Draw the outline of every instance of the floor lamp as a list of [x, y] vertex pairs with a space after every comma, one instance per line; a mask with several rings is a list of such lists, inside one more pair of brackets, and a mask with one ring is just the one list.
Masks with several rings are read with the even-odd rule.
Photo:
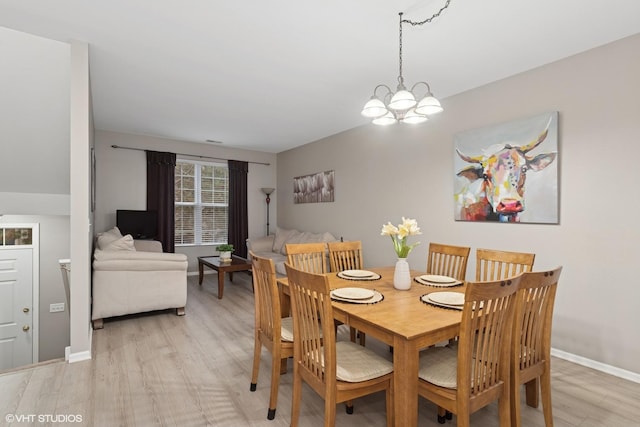
[[269, 233], [269, 207], [271, 199], [270, 198], [270, 194], [272, 194], [275, 190], [275, 188], [261, 188], [262, 191], [266, 196], [267, 214], [266, 219], [267, 217], [266, 224], [266, 230], [267, 232], [266, 234], [268, 237]]

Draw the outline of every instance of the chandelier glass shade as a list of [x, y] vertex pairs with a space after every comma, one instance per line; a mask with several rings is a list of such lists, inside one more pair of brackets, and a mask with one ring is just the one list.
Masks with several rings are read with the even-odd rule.
[[[409, 91], [405, 86], [402, 71], [402, 23], [409, 23], [413, 25], [421, 25], [439, 16], [442, 11], [448, 7], [451, 0], [447, 0], [446, 5], [430, 18], [420, 23], [402, 19], [403, 13], [399, 13], [400, 18], [399, 43], [399, 73], [397, 90], [393, 92], [389, 86], [382, 84], [375, 87], [373, 94], [360, 113], [365, 117], [372, 119], [372, 123], [378, 125], [391, 125], [399, 122], [403, 123], [414, 124], [426, 122], [429, 116], [443, 111], [440, 101], [432, 94], [429, 84], [423, 81], [415, 83]], [[421, 86], [426, 86], [426, 92], [418, 92]], [[379, 95], [379, 89], [387, 90]], [[422, 97], [417, 97], [418, 93]]]

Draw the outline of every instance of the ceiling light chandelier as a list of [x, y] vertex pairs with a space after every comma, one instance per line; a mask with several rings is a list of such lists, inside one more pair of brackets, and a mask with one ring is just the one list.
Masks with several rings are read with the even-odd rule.
[[[385, 84], [381, 84], [376, 87], [371, 98], [365, 105], [361, 113], [364, 117], [373, 118], [372, 123], [379, 125], [390, 125], [398, 122], [414, 124], [426, 122], [429, 115], [440, 113], [443, 109], [439, 101], [432, 95], [430, 85], [423, 81], [415, 83], [409, 91], [405, 88], [402, 72], [402, 26], [404, 22], [413, 26], [425, 24], [440, 16], [443, 11], [448, 8], [451, 0], [447, 0], [444, 6], [430, 18], [417, 22], [402, 19], [403, 12], [399, 12], [399, 73], [397, 89], [395, 93]], [[414, 90], [422, 85], [426, 86], [426, 94], [418, 103]], [[377, 94], [379, 88], [385, 88], [387, 91], [381, 99]]]

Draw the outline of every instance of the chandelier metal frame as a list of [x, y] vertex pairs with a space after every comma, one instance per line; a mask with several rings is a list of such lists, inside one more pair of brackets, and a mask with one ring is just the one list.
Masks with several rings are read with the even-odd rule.
[[[403, 24], [409, 24], [413, 26], [418, 26], [431, 22], [436, 18], [440, 16], [443, 11], [449, 7], [451, 0], [446, 0], [444, 6], [437, 12], [430, 17], [422, 21], [413, 21], [402, 18], [403, 12], [399, 12], [399, 72], [397, 89], [394, 93], [389, 86], [382, 84], [375, 87], [372, 96], [363, 108], [361, 114], [366, 117], [371, 118], [373, 123], [377, 125], [388, 125], [400, 122], [413, 124], [422, 123], [428, 120], [428, 116], [444, 111], [439, 101], [435, 98], [428, 83], [424, 81], [417, 82], [408, 91], [404, 85], [403, 71], [402, 42]], [[421, 85], [426, 86], [426, 92], [419, 102], [416, 99], [414, 90]], [[377, 91], [382, 88], [387, 90], [380, 98]]]

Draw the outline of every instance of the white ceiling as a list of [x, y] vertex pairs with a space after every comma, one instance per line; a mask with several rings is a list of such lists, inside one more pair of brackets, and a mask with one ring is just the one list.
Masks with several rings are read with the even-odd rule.
[[[0, 5], [0, 26], [66, 42], [76, 38], [90, 44], [90, 65], [95, 125], [99, 129], [155, 136], [203, 143], [208, 139], [222, 141], [225, 146], [277, 153], [367, 123], [358, 113], [378, 83], [396, 86], [398, 71], [398, 12], [404, 11], [407, 19], [424, 20], [443, 6], [446, 0], [328, 0], [311, 2], [295, 0], [181, 0], [1, 0]], [[640, 32], [640, 0], [452, 0], [448, 9], [434, 22], [419, 27], [403, 26], [403, 68], [407, 87], [422, 79], [429, 82], [435, 95], [441, 99]], [[606, 83], [596, 82], [585, 91], [606, 91]]]

